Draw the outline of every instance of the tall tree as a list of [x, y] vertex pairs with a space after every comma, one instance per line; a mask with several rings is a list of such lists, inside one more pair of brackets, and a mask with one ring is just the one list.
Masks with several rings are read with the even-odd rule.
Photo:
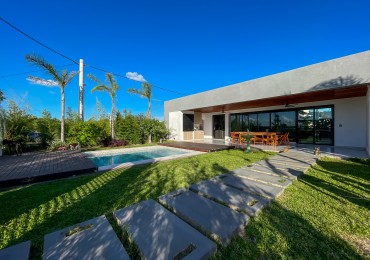
[[[148, 106], [146, 116], [149, 119], [151, 116], [151, 103], [152, 89], [152, 85], [146, 82], [143, 82], [142, 84], [142, 88], [141, 90], [133, 88], [129, 88], [127, 91], [131, 94], [135, 94], [147, 99], [148, 103]], [[148, 142], [151, 143], [151, 134], [149, 134], [148, 138]]]
[[147, 99], [148, 103], [147, 114], [146, 112], [146, 117], [149, 118], [151, 117], [151, 103], [152, 89], [152, 85], [146, 82], [143, 82], [142, 84], [142, 88], [141, 90], [133, 88], [129, 88], [127, 91], [131, 94], [135, 94]]
[[119, 86], [116, 81], [114, 77], [111, 73], [106, 73], [105, 76], [108, 83], [108, 85], [105, 84], [92, 74], [88, 74], [88, 76], [91, 80], [95, 81], [98, 85], [94, 87], [91, 91], [91, 92], [98, 91], [106, 92], [110, 95], [112, 103], [111, 118], [110, 126], [111, 130], [111, 136], [112, 142], [114, 139], [114, 127], [115, 107], [115, 99], [116, 93], [119, 89]]
[[33, 65], [42, 68], [46, 73], [50, 75], [52, 79], [48, 80], [36, 77], [30, 76], [27, 78], [33, 83], [45, 86], [52, 87], [59, 87], [61, 91], [61, 142], [64, 143], [65, 141], [64, 133], [65, 121], [65, 88], [78, 73], [79, 72], [73, 72], [69, 73], [68, 70], [63, 70], [58, 72], [53, 65], [47, 62], [40, 56], [28, 54], [26, 56], [26, 60]]
[[3, 92], [0, 90], [0, 104], [5, 98]]

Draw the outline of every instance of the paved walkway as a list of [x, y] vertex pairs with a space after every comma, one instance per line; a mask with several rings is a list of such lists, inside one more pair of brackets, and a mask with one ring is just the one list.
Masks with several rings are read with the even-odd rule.
[[[272, 200], [276, 199], [288, 186], [308, 169], [311, 165], [315, 164], [317, 159], [310, 153], [291, 149], [288, 153], [281, 153], [264, 160], [240, 168], [212, 179], [195, 184], [187, 189], [182, 189], [159, 197], [158, 201], [148, 200], [113, 212], [114, 217], [119, 225], [128, 232], [139, 249], [142, 257], [146, 259], [203, 259], [208, 258], [218, 249], [215, 241], [226, 246], [234, 235], [242, 234], [251, 217], [255, 216]], [[45, 235], [43, 259], [56, 259], [63, 257], [70, 259], [77, 259], [82, 256], [87, 259], [97, 258], [102, 259], [128, 259], [128, 255], [103, 215], [97, 218]], [[0, 259], [13, 253], [18, 255], [16, 259], [27, 259], [29, 251], [29, 244], [19, 244], [13, 247], [0, 251]], [[24, 253], [24, 258], [18, 256], [22, 248]]]
[[0, 188], [1, 188], [30, 183], [67, 177], [74, 175], [96, 171], [96, 165], [87, 158], [86, 158], [84, 154], [77, 151], [58, 151], [56, 152], [48, 152], [26, 153], [21, 156], [0, 156]]

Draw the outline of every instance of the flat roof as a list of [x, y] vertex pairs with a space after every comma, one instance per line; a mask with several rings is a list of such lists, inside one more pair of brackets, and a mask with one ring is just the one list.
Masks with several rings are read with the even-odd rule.
[[171, 100], [165, 102], [165, 116], [168, 120], [168, 113], [174, 111], [185, 111], [187, 110], [205, 112], [212, 112], [224, 110], [234, 110], [244, 108], [279, 105], [287, 103], [298, 103], [361, 96], [366, 95], [370, 80], [370, 51], [363, 52], [327, 61], [272, 75], [231, 85]]

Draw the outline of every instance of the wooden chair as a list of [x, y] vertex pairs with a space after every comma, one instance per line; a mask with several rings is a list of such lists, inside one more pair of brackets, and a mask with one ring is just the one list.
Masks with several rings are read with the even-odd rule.
[[232, 145], [233, 144], [239, 144], [240, 140], [240, 133], [238, 132], [231, 132]]

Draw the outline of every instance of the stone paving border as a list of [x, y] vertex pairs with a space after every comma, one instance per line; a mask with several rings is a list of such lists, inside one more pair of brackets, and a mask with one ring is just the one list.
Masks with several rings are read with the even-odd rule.
[[111, 156], [125, 154], [132, 154], [130, 153], [149, 151], [160, 148], [164, 148], [177, 151], [182, 151], [185, 153], [181, 154], [173, 155], [162, 157], [151, 159], [142, 160], [131, 162], [124, 163], [98, 167], [98, 171], [103, 171], [113, 169], [113, 170], [122, 168], [126, 168], [138, 165], [148, 164], [162, 161], [173, 160], [173, 159], [189, 157], [201, 154], [203, 154], [203, 152], [189, 150], [171, 147], [163, 146], [156, 146], [141, 147], [133, 148], [129, 148], [117, 149], [105, 150], [97, 151], [85, 152], [88, 158], [94, 157], [105, 156]]
[[108, 259], [118, 259], [123, 260], [130, 259], [112, 227], [104, 215], [99, 217], [98, 217], [70, 227], [47, 234], [44, 238], [44, 248], [43, 259], [51, 260], [52, 259], [58, 260], [59, 259]]

